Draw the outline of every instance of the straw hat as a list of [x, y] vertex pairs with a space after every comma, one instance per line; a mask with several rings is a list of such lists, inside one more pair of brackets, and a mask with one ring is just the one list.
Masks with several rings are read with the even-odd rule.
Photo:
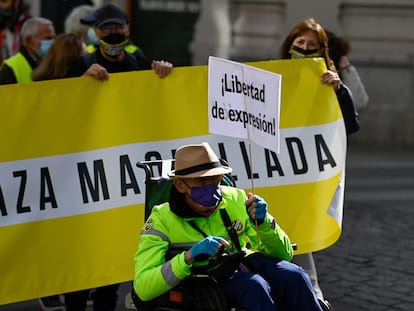
[[171, 177], [188, 178], [194, 178], [212, 176], [223, 175], [231, 172], [232, 168], [222, 165], [214, 152], [208, 143], [205, 142], [201, 144], [186, 145], [177, 149], [175, 155], [175, 168], [176, 169], [167, 174]]

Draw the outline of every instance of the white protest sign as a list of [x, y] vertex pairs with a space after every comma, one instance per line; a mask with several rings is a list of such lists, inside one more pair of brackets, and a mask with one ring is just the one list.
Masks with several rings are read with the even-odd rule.
[[243, 64], [236, 62], [210, 56], [208, 67], [209, 74], [208, 99], [209, 129], [210, 133], [221, 135], [247, 139], [252, 141], [259, 145], [278, 153], [279, 151], [279, 139], [280, 135], [279, 126], [281, 82], [281, 75]]

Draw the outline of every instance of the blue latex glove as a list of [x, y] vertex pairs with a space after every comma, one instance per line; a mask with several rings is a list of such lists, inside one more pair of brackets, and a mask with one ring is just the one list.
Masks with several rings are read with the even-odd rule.
[[219, 249], [221, 245], [220, 241], [223, 239], [220, 237], [212, 236], [208, 236], [193, 246], [191, 250], [192, 258], [193, 262], [200, 261], [204, 261], [211, 257], [218, 252]]
[[257, 195], [256, 196], [257, 198], [256, 203], [256, 207], [255, 218], [258, 222], [259, 223], [263, 223], [267, 213], [268, 207], [267, 208], [267, 203], [264, 199]]

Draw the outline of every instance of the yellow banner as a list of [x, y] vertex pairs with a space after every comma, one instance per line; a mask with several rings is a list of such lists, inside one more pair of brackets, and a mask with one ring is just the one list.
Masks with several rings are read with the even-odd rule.
[[335, 94], [331, 88], [320, 84], [320, 76], [326, 68], [322, 60], [291, 60], [249, 63], [250, 65], [281, 74], [282, 78], [280, 154], [275, 153], [244, 140], [208, 134], [207, 66], [174, 68], [169, 77], [160, 80], [152, 71], [112, 74], [108, 82], [100, 82], [88, 77], [39, 82], [21, 85], [0, 86], [0, 140], [2, 144], [0, 155], [0, 305], [13, 302], [131, 280], [133, 276], [133, 259], [139, 233], [144, 220], [144, 171], [136, 166], [137, 161], [160, 158], [171, 159], [174, 150], [184, 144], [208, 141], [220, 156], [227, 159], [234, 170], [238, 186], [261, 195], [268, 201], [271, 212], [298, 246], [298, 253], [320, 250], [334, 244], [341, 233], [343, 193], [343, 175], [346, 152], [346, 137], [341, 114]]

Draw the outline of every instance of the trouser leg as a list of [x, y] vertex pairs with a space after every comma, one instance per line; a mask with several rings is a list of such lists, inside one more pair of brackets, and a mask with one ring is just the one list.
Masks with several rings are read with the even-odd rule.
[[312, 285], [316, 293], [317, 297], [321, 299], [323, 302], [324, 298], [323, 293], [319, 285], [316, 267], [312, 253], [305, 253], [307, 254], [295, 255], [292, 261], [296, 264], [304, 268], [308, 273], [311, 279], [312, 283]]
[[96, 311], [112, 311], [116, 309], [117, 302], [118, 298], [118, 296], [117, 292], [120, 285], [121, 284], [112, 284], [110, 285], [109, 285], [97, 288], [93, 296], [94, 305], [93, 310]]
[[255, 254], [248, 257], [246, 264], [255, 272], [259, 274], [267, 281], [270, 286], [272, 291], [272, 295], [275, 299], [278, 305], [287, 310], [316, 311], [322, 311], [311, 283], [311, 280], [307, 272], [302, 268], [294, 264], [287, 261], [270, 258], [260, 254]]
[[83, 290], [74, 292], [66, 293], [64, 295], [66, 310], [67, 311], [84, 311], [86, 307], [86, 302], [88, 298], [90, 289], [86, 289], [88, 290]]
[[243, 308], [243, 309], [251, 311], [276, 311], [277, 309], [274, 301], [271, 295], [271, 289], [268, 283], [260, 275], [247, 272], [236, 272], [233, 277], [228, 280], [220, 282], [226, 301], [232, 303], [231, 307]]

